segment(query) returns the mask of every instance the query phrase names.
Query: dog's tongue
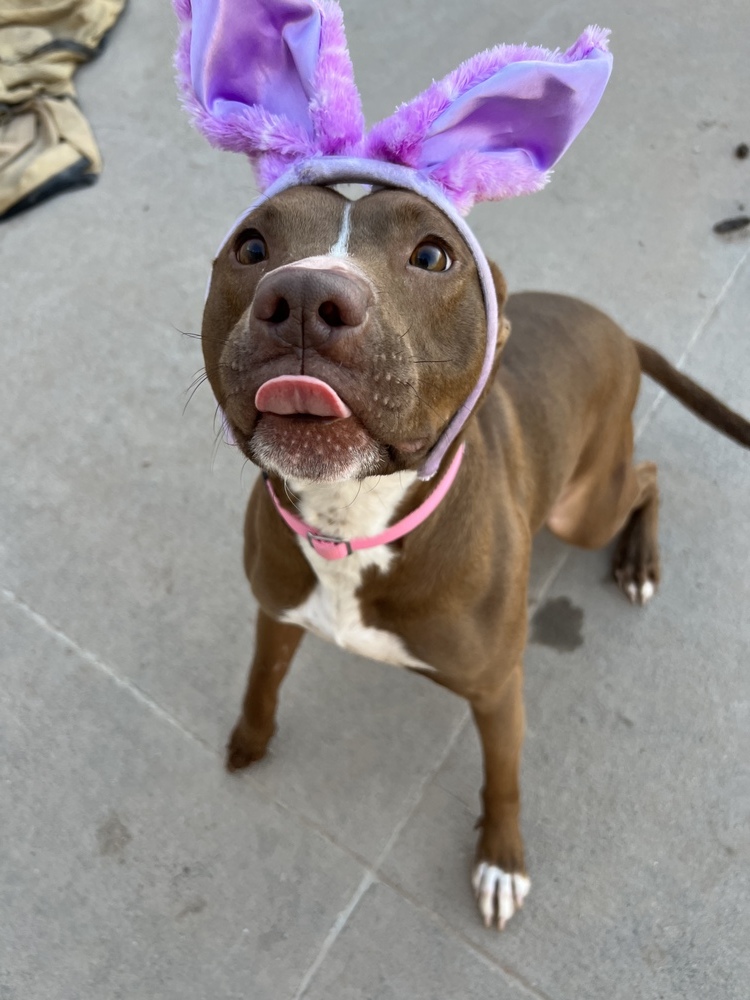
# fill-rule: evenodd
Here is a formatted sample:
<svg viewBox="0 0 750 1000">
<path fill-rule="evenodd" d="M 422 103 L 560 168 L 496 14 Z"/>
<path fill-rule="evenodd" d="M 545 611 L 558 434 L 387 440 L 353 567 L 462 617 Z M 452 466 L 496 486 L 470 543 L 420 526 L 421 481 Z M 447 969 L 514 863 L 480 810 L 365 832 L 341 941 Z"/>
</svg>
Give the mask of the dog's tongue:
<svg viewBox="0 0 750 1000">
<path fill-rule="evenodd" d="M 331 418 L 345 418 L 351 416 L 351 411 L 332 388 L 319 379 L 306 376 L 282 376 L 270 380 L 263 384 L 256 393 L 255 404 L 258 411 L 282 416 L 300 414 Z"/>
</svg>

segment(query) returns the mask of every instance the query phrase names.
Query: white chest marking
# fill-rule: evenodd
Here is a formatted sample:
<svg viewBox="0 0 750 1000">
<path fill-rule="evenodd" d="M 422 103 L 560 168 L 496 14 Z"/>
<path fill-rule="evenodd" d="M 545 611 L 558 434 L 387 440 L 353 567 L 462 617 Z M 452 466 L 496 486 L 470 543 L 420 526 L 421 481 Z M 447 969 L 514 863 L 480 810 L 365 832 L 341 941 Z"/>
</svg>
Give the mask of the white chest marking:
<svg viewBox="0 0 750 1000">
<path fill-rule="evenodd" d="M 341 229 L 336 242 L 329 251 L 329 255 L 336 257 L 348 257 L 348 247 L 351 231 L 351 218 L 352 204 L 348 203 L 344 208 L 344 212 Z"/>
<path fill-rule="evenodd" d="M 359 551 L 341 560 L 329 561 L 318 555 L 301 536 L 298 541 L 317 578 L 317 582 L 308 598 L 300 605 L 286 612 L 282 620 L 299 625 L 349 651 L 383 662 L 404 667 L 432 668 L 409 653 L 399 637 L 389 632 L 365 625 L 362 620 L 360 603 L 357 594 L 364 570 L 372 565 L 386 573 L 395 554 L 385 546 Z M 337 483 L 313 484 L 289 480 L 289 488 L 298 499 L 299 514 L 304 521 L 322 533 L 347 539 L 378 534 L 388 526 L 399 503 L 416 478 L 414 472 L 403 472 L 389 476 L 368 478 L 360 482 L 349 480 Z"/>
</svg>

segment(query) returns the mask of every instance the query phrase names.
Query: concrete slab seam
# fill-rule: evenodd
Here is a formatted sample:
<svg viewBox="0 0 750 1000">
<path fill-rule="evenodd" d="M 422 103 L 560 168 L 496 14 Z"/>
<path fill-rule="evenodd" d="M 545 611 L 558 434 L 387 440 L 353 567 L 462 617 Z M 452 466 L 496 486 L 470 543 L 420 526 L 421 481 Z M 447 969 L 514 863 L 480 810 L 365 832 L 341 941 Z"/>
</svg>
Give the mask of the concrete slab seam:
<svg viewBox="0 0 750 1000">
<path fill-rule="evenodd" d="M 415 908 L 419 910 L 448 936 L 458 941 L 477 956 L 485 966 L 490 967 L 493 971 L 501 973 L 516 986 L 536 1000 L 556 1000 L 552 996 L 528 983 L 523 976 L 512 968 L 499 962 L 495 956 L 446 920 L 441 914 L 427 906 L 416 897 L 386 876 L 381 876 L 380 881 L 399 894 Z M 488 932 L 489 937 L 493 932 Z"/>
<path fill-rule="evenodd" d="M 750 249 L 744 253 L 735 266 L 703 319 L 697 326 L 675 366 L 681 372 L 694 348 L 713 320 L 742 270 L 746 263 L 750 262 Z M 635 429 L 635 441 L 638 441 L 663 405 L 669 394 L 664 389 L 660 388 L 651 404 Z"/>
<path fill-rule="evenodd" d="M 538 589 L 536 595 L 529 605 L 529 619 L 531 619 L 536 611 L 544 602 L 550 590 L 561 573 L 573 550 L 569 548 L 563 552 L 545 578 L 543 583 Z"/>
<path fill-rule="evenodd" d="M 7 588 L 0 587 L 0 596 L 22 613 L 45 632 L 59 642 L 67 646 L 82 660 L 102 673 L 122 690 L 126 692 L 158 718 L 194 742 L 219 762 L 223 756 L 220 751 L 185 727 L 173 716 L 136 685 L 121 676 L 97 656 L 81 646 Z M 265 802 L 276 807 L 357 863 L 374 877 L 374 873 L 366 861 L 346 845 L 339 842 L 323 827 L 302 812 L 295 810 L 266 791 L 261 786 L 253 785 L 253 792 Z"/>
<path fill-rule="evenodd" d="M 104 674 L 119 687 L 127 692 L 159 718 L 210 753 L 215 754 L 214 748 L 186 727 L 134 683 L 122 677 L 111 667 L 93 653 L 80 646 L 79 644 L 15 594 L 3 586 L 0 593 L 6 601 L 20 611 L 46 633 L 67 646 L 89 665 Z"/>
<path fill-rule="evenodd" d="M 301 1000 L 337 939 L 368 888 L 376 881 L 380 879 L 380 872 L 386 859 L 404 828 L 415 812 L 423 799 L 426 788 L 439 772 L 456 743 L 469 719 L 469 712 L 467 707 L 462 713 L 434 767 L 425 773 L 413 798 L 411 805 L 394 827 L 392 833 L 372 869 L 368 869 L 362 881 L 355 891 L 349 903 L 341 912 L 332 926 L 317 956 L 303 977 L 292 1000 Z"/>
<path fill-rule="evenodd" d="M 367 890 L 376 881 L 373 871 L 367 871 L 348 903 L 340 912 L 330 929 L 315 959 L 308 969 L 293 996 L 293 1000 L 301 1000 L 336 940 Z"/>
<path fill-rule="evenodd" d="M 470 716 L 468 707 L 464 707 L 458 722 L 448 740 L 434 767 L 425 773 L 414 796 L 411 807 L 407 809 L 401 819 L 397 822 L 389 839 L 375 864 L 375 871 L 379 873 L 387 858 L 401 833 L 423 800 L 427 787 L 436 777 L 469 721 Z"/>
</svg>

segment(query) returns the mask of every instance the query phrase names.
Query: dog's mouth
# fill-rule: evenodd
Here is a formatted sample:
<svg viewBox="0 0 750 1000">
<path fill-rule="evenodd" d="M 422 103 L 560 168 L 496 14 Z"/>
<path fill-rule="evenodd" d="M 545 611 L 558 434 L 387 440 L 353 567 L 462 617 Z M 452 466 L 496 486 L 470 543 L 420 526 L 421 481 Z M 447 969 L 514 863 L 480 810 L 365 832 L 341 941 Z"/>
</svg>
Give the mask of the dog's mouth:
<svg viewBox="0 0 750 1000">
<path fill-rule="evenodd" d="M 249 454 L 265 470 L 289 478 L 322 481 L 334 481 L 363 477 L 375 471 L 382 461 L 384 450 L 372 437 L 347 404 L 330 385 L 315 377 L 296 375 L 283 375 L 269 380 L 262 384 L 255 394 L 255 407 L 259 416 L 253 432 L 248 441 Z"/>
<path fill-rule="evenodd" d="M 319 420 L 337 420 L 351 418 L 352 412 L 331 386 L 317 378 L 299 375 L 284 375 L 270 380 L 262 384 L 255 395 L 255 405 L 259 413 L 280 416 L 291 416 Z"/>
<path fill-rule="evenodd" d="M 428 452 L 435 434 L 429 428 L 420 427 L 404 435 L 405 421 L 404 400 L 392 393 L 382 401 L 382 383 L 388 381 L 380 371 L 369 377 L 343 366 L 333 367 L 309 358 L 316 376 L 288 373 L 286 359 L 269 365 L 253 384 L 229 388 L 224 409 L 231 437 L 246 456 L 263 470 L 283 478 L 319 482 L 334 482 L 387 474 L 406 468 L 415 468 Z"/>
</svg>

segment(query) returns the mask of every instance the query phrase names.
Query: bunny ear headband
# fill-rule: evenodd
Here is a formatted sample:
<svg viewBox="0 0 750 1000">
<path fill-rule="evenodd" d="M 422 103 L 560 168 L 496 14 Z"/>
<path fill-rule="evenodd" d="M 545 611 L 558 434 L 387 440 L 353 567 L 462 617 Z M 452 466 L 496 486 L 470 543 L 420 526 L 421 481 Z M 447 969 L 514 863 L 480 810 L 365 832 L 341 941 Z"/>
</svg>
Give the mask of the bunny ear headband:
<svg viewBox="0 0 750 1000">
<path fill-rule="evenodd" d="M 498 326 L 497 302 L 488 261 L 463 217 L 477 201 L 502 199 L 539 190 L 548 182 L 552 168 L 590 118 L 605 89 L 612 67 L 605 30 L 592 25 L 565 54 L 538 47 L 501 45 L 477 55 L 367 132 L 344 34 L 342 12 L 334 0 L 172 0 L 183 27 L 176 58 L 183 101 L 196 126 L 215 147 L 247 154 L 255 167 L 263 200 L 295 185 L 358 182 L 412 190 L 431 201 L 449 217 L 465 239 L 477 264 L 487 314 L 488 332 L 484 362 L 479 381 L 431 451 L 418 475 L 430 479 L 482 393 L 493 368 Z"/>
</svg>

